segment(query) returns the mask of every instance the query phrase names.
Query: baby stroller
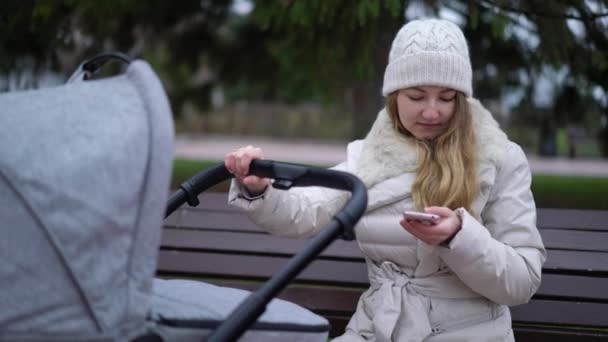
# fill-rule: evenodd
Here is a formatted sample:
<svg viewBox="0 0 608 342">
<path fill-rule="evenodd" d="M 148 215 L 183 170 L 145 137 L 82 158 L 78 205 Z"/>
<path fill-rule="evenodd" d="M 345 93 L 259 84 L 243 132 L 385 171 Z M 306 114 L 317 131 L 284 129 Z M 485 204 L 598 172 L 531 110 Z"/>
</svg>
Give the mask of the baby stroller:
<svg viewBox="0 0 608 342">
<path fill-rule="evenodd" d="M 198 193 L 231 176 L 222 165 L 203 171 L 184 184 L 167 202 L 173 150 L 173 127 L 171 111 L 161 83 L 147 63 L 119 54 L 105 54 L 84 62 L 65 86 L 0 95 L 0 225 L 3 237 L 0 242 L 0 341 L 235 341 L 325 341 L 329 328 L 326 320 L 297 305 L 272 298 L 319 253 L 338 236 L 353 239 L 352 228 L 365 210 L 367 198 L 364 186 L 355 176 L 340 172 L 258 160 L 252 167 L 252 173 L 275 179 L 273 186 L 279 188 L 319 185 L 352 191 L 351 199 L 325 230 L 310 241 L 308 247 L 294 257 L 286 267 L 255 293 L 186 280 L 163 280 L 154 278 L 163 218 L 185 202 L 196 206 Z M 125 73 L 118 76 L 90 80 L 105 62 L 113 58 L 127 64 Z"/>
</svg>

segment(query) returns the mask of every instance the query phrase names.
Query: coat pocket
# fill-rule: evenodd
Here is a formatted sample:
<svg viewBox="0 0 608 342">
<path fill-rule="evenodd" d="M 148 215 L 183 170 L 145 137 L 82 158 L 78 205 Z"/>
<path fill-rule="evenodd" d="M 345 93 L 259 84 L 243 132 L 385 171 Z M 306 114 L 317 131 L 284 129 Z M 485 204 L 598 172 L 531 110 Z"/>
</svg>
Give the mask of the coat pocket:
<svg viewBox="0 0 608 342">
<path fill-rule="evenodd" d="M 433 328 L 433 333 L 436 334 L 446 331 L 455 330 L 475 325 L 495 319 L 496 313 L 496 304 L 485 298 L 449 299 L 447 298 L 430 298 L 430 309 L 429 316 L 431 325 Z"/>
</svg>

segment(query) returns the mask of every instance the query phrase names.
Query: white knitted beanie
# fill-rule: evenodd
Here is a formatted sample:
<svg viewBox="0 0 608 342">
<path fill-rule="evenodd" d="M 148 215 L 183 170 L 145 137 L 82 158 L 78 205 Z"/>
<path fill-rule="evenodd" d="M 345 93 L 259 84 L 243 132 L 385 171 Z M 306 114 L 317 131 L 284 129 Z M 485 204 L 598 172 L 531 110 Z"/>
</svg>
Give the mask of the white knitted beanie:
<svg viewBox="0 0 608 342">
<path fill-rule="evenodd" d="M 472 97 L 472 70 L 466 40 L 463 33 L 459 27 L 453 23 L 445 20 L 436 19 L 413 20 L 402 27 L 393 41 L 389 57 L 389 62 L 385 72 L 382 93 L 385 97 L 396 90 L 409 87 L 426 85 L 433 86 L 442 86 L 461 91 L 468 97 Z"/>
</svg>

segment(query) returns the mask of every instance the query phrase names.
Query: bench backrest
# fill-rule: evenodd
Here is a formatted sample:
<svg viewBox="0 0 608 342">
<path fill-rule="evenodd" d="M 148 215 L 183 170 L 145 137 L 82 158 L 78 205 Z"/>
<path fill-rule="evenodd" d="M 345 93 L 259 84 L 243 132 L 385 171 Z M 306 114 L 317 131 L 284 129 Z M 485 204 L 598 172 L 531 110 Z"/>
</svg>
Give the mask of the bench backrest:
<svg viewBox="0 0 608 342">
<path fill-rule="evenodd" d="M 292 255 L 303 247 L 306 241 L 272 236 L 262 231 L 241 212 L 227 205 L 225 193 L 206 193 L 200 196 L 201 203 L 199 207 L 184 207 L 166 220 L 163 235 L 158 269 L 160 274 L 168 276 L 175 275 L 203 278 L 220 284 L 250 289 L 258 286 L 251 282 L 265 280 L 281 268 Z M 543 283 L 530 304 L 511 308 L 515 324 L 560 324 L 608 327 L 608 294 L 605 290 L 608 286 L 608 211 L 586 210 L 542 209 L 538 209 L 538 225 L 548 252 L 548 258 L 543 270 Z M 316 260 L 298 276 L 298 281 L 283 292 L 282 297 L 294 301 L 329 317 L 334 317 L 332 324 L 339 322 L 345 323 L 354 310 L 358 296 L 369 285 L 363 258 L 355 242 L 336 241 Z"/>
</svg>

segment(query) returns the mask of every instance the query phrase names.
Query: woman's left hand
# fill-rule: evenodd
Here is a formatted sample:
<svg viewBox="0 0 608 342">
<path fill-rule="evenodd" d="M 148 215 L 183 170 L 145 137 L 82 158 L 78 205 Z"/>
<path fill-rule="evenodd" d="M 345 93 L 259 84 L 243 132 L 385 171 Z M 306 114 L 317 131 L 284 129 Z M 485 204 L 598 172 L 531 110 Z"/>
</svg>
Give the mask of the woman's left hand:
<svg viewBox="0 0 608 342">
<path fill-rule="evenodd" d="M 430 245 L 437 245 L 445 241 L 451 240 L 454 236 L 461 228 L 461 223 L 460 219 L 456 213 L 447 207 L 435 207 L 426 207 L 424 212 L 438 215 L 442 218 L 435 224 L 429 225 L 418 221 L 402 218 L 400 222 L 402 227 L 417 238 Z"/>
</svg>

